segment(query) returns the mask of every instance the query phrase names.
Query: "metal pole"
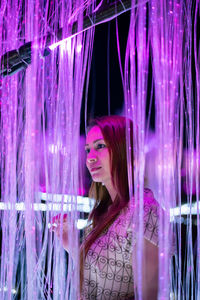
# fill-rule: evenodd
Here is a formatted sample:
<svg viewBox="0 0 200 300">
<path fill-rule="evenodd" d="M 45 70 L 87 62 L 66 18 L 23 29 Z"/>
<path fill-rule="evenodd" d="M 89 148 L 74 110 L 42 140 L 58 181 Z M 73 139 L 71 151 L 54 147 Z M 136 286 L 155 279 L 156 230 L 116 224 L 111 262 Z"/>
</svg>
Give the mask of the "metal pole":
<svg viewBox="0 0 200 300">
<path fill-rule="evenodd" d="M 46 40 L 46 45 L 44 49 L 41 49 L 41 55 L 45 56 L 49 55 L 51 51 L 49 48 L 50 45 L 74 36 L 93 27 L 103 23 L 107 22 L 128 11 L 131 9 L 131 0 L 118 0 L 114 2 L 100 6 L 99 10 L 92 15 L 88 15 L 84 18 L 83 25 L 83 29 L 79 32 L 77 28 L 77 22 L 73 23 L 71 32 L 70 36 L 63 37 L 63 29 L 61 28 L 55 33 L 52 38 L 52 35 L 48 35 L 43 39 Z M 16 50 L 12 50 L 4 54 L 1 58 L 1 64 L 0 75 L 3 76 L 11 75 L 23 69 L 26 69 L 31 62 L 32 42 L 26 43 Z"/>
</svg>

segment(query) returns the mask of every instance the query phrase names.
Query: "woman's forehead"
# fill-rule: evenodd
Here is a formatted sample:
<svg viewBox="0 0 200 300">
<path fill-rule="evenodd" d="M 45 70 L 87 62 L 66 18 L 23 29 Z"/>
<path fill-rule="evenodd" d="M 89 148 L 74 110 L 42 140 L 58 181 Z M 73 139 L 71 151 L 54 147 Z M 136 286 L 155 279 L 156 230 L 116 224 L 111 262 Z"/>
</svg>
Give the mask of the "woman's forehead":
<svg viewBox="0 0 200 300">
<path fill-rule="evenodd" d="M 100 128 L 99 127 L 95 125 L 95 126 L 90 129 L 86 137 L 86 144 L 92 143 L 97 140 L 100 139 L 104 139 L 103 136 L 103 135 Z"/>
</svg>

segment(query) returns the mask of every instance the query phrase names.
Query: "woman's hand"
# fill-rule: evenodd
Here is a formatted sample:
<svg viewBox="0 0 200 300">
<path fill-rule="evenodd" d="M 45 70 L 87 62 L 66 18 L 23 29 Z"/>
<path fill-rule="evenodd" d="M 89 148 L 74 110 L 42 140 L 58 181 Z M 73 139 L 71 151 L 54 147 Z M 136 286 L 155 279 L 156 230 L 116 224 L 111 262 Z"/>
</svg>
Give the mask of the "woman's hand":
<svg viewBox="0 0 200 300">
<path fill-rule="evenodd" d="M 60 214 L 56 216 L 52 219 L 51 229 L 57 236 L 60 240 L 62 244 L 64 249 L 67 251 L 69 251 L 69 243 L 68 239 L 69 231 L 69 226 L 67 218 L 67 214 Z M 61 236 L 62 234 L 62 238 Z"/>
</svg>

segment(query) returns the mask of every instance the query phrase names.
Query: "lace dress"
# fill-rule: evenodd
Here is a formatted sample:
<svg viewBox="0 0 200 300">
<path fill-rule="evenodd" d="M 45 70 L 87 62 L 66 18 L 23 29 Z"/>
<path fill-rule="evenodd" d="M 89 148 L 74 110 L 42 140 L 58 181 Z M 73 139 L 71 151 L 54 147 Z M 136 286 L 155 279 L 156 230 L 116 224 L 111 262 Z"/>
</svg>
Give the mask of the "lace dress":
<svg viewBox="0 0 200 300">
<path fill-rule="evenodd" d="M 136 240 L 136 233 L 133 234 L 133 210 L 129 207 L 124 210 L 108 229 L 101 234 L 92 245 L 87 254 L 84 266 L 84 275 L 82 299 L 110 300 L 125 299 L 134 299 L 133 271 L 132 268 L 132 250 Z M 144 196 L 144 238 L 156 245 L 158 244 L 158 205 L 150 191 L 145 191 Z"/>
</svg>

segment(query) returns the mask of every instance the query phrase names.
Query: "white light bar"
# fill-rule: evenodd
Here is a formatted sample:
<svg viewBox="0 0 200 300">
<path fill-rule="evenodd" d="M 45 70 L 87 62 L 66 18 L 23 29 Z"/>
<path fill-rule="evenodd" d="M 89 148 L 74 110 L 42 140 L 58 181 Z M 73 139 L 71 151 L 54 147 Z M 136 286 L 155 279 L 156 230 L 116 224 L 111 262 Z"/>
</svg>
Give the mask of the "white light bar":
<svg viewBox="0 0 200 300">
<path fill-rule="evenodd" d="M 64 204 L 62 208 L 61 204 L 55 203 L 57 204 L 50 203 L 46 204 L 40 203 L 34 203 L 34 205 L 31 205 L 31 209 L 33 206 L 35 212 L 36 211 L 45 211 L 50 210 L 48 211 L 58 212 L 62 211 L 67 212 L 69 211 L 69 208 L 67 204 Z M 0 202 L 0 210 L 12 210 L 21 211 L 25 211 L 26 208 L 24 203 L 23 202 L 14 204 L 10 203 L 4 203 Z M 78 219 L 77 224 L 77 229 L 82 229 L 86 226 L 88 222 L 87 219 Z M 50 228 L 52 224 L 49 223 L 48 227 Z"/>
<path fill-rule="evenodd" d="M 78 196 L 63 194 L 55 194 L 39 192 L 38 194 L 37 194 L 40 199 L 45 201 L 49 200 L 48 201 L 61 203 L 62 202 L 67 203 L 71 203 L 73 199 L 77 199 L 77 203 L 80 204 L 89 204 L 89 205 L 94 203 L 94 199 L 88 198 L 89 197 Z"/>
<path fill-rule="evenodd" d="M 177 207 L 173 208 L 170 209 L 170 216 L 174 216 L 185 215 L 191 214 L 193 215 L 197 215 L 197 210 L 198 212 L 197 206 L 197 202 L 192 203 L 191 205 L 186 203 L 186 204 L 181 205 L 181 207 Z M 200 207 L 200 200 L 199 202 L 199 209 Z"/>
<path fill-rule="evenodd" d="M 92 16 L 87 16 L 90 21 L 90 25 L 87 26 L 81 30 L 76 32 L 69 36 L 59 41 L 52 44 L 48 47 L 50 50 L 54 50 L 57 47 L 63 44 L 68 40 L 78 35 L 79 34 L 84 32 L 96 26 L 107 22 L 117 18 L 117 17 L 133 8 L 131 5 L 125 6 L 121 0 L 119 2 L 120 4 L 123 8 L 123 10 L 119 10 L 118 11 L 117 6 L 112 15 L 106 11 L 105 10 L 104 15 L 101 11 L 101 16 L 105 15 L 105 18 L 100 18 L 102 19 L 96 18 L 96 20 L 99 19 L 99 20 L 94 22 L 92 19 Z M 95 10 L 98 14 L 98 5 Z M 148 2 L 148 0 L 144 0 L 144 3 Z M 136 4 L 135 6 L 137 6 Z M 106 17 L 107 16 L 109 17 Z"/>
<path fill-rule="evenodd" d="M 47 203 L 49 204 L 41 203 L 35 203 L 30 205 L 31 209 L 32 209 L 35 211 L 69 211 L 67 203 L 66 205 L 65 203 L 62 207 L 61 204 Z M 16 203 L 17 204 L 9 203 L 2 203 L 1 201 L 0 206 L 0 210 L 9 210 L 24 211 L 26 210 L 26 206 L 24 202 Z"/>
<path fill-rule="evenodd" d="M 74 210 L 76 208 L 74 204 L 63 204 L 63 205 L 60 203 L 35 203 L 30 205 L 31 209 L 32 209 L 35 211 L 54 211 L 58 212 L 62 211 L 67 212 Z M 0 202 L 0 210 L 8 210 L 25 211 L 26 209 L 26 205 L 24 202 L 16 203 L 17 204 L 10 203 L 6 203 Z M 82 212 L 88 213 L 91 211 L 92 207 L 92 206 L 85 204 L 87 205 L 79 205 L 78 203 L 77 207 L 77 211 Z M 72 208 L 73 206 L 73 210 Z"/>
<path fill-rule="evenodd" d="M 71 211 L 77 209 L 77 211 L 89 213 L 92 209 L 94 205 L 94 199 L 88 198 L 88 197 L 69 195 L 56 194 L 44 193 L 40 192 L 38 193 L 39 199 L 40 199 L 49 203 L 47 204 L 51 204 L 49 202 L 56 204 L 56 203 L 61 205 L 62 202 L 63 206 L 63 210 L 66 209 L 66 211 Z"/>
<path fill-rule="evenodd" d="M 62 211 L 67 212 L 76 210 L 80 212 L 82 212 L 89 213 L 92 209 L 94 205 L 94 199 L 89 198 L 87 197 L 68 195 L 55 194 L 51 194 L 43 193 L 39 192 L 36 197 L 48 203 L 36 203 L 30 204 L 31 209 L 35 211 L 55 211 L 57 212 Z M 22 202 L 15 203 L 5 202 L 0 202 L 0 210 L 10 210 L 25 211 L 26 209 L 26 203 Z"/>
<path fill-rule="evenodd" d="M 77 211 L 82 212 L 90 213 L 94 205 L 94 199 L 86 197 L 69 195 L 53 194 L 41 193 L 41 191 L 38 195 L 40 199 L 48 203 L 34 203 L 29 207 L 35 211 L 53 211 L 58 212 L 62 211 L 67 212 L 72 211 L 76 209 Z M 189 215 L 187 214 L 197 215 L 197 201 L 191 204 L 193 205 L 185 204 L 180 207 L 170 208 L 170 216 L 172 220 L 175 216 L 183 215 Z M 0 202 L 0 210 L 9 210 L 26 211 L 26 204 L 23 202 L 15 203 L 15 204 L 7 202 L 9 203 Z M 199 209 L 200 207 L 200 200 L 199 202 Z"/>
</svg>

